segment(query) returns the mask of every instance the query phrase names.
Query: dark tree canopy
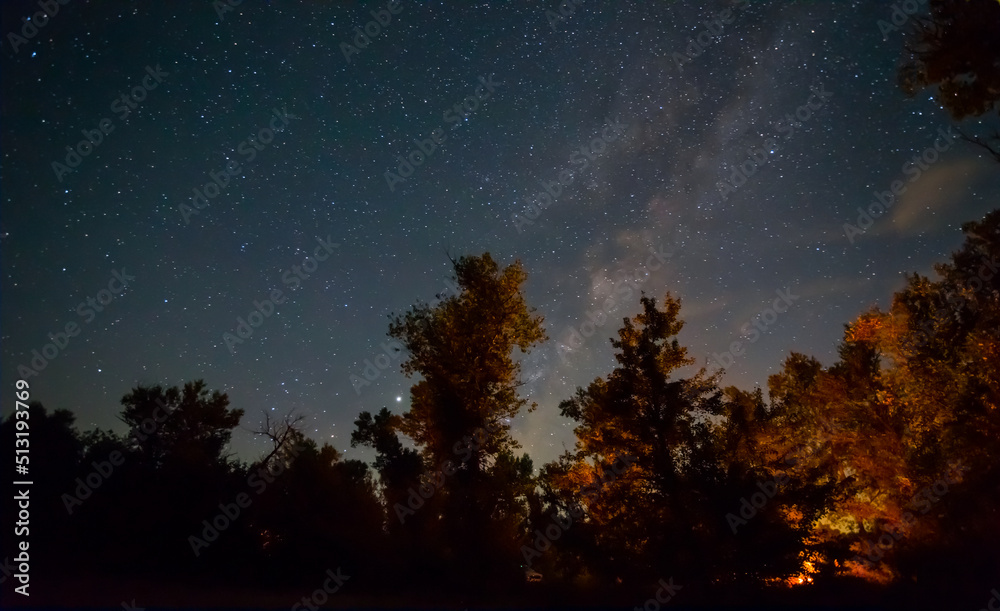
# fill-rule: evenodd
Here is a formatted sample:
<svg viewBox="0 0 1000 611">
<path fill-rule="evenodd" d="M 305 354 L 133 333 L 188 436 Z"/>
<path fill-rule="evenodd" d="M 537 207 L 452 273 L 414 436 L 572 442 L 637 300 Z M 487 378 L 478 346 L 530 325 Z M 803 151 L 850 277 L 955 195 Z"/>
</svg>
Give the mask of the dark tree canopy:
<svg viewBox="0 0 1000 611">
<path fill-rule="evenodd" d="M 191 465 L 224 465 L 228 458 L 224 451 L 231 438 L 232 429 L 238 425 L 244 413 L 242 409 L 230 409 L 228 396 L 218 391 L 209 392 L 203 379 L 186 383 L 182 389 L 175 387 L 165 389 L 160 386 L 134 388 L 131 393 L 122 398 L 121 403 L 124 407 L 120 418 L 131 428 L 133 438 L 148 464 L 160 466 L 167 460 L 179 461 Z"/>
<path fill-rule="evenodd" d="M 926 19 L 915 18 L 916 25 L 906 48 L 912 55 L 900 70 L 900 83 L 910 96 L 927 87 L 936 87 L 938 101 L 957 120 L 989 114 L 997 110 L 1000 103 L 1000 37 L 996 36 L 1000 28 L 1000 4 L 995 0 L 929 0 L 930 15 Z"/>
<path fill-rule="evenodd" d="M 916 17 L 906 45 L 908 54 L 899 71 L 899 84 L 908 95 L 913 96 L 926 88 L 934 88 L 936 99 L 955 121 L 981 117 L 986 119 L 986 127 L 962 132 L 965 139 L 984 148 L 1000 162 L 1000 35 L 1000 3 L 995 0 L 929 0 L 929 17 Z"/>
<path fill-rule="evenodd" d="M 559 601 L 641 600 L 657 580 L 676 577 L 688 602 L 716 602 L 719 589 L 739 601 L 814 581 L 827 584 L 818 596 L 843 601 L 864 583 L 911 587 L 944 579 L 967 590 L 1000 571 L 1000 561 L 982 555 L 1000 544 L 996 498 L 1000 481 L 1000 210 L 963 226 L 965 241 L 932 278 L 912 274 L 886 311 L 873 307 L 846 325 L 832 365 L 792 351 L 762 391 L 719 386 L 722 373 L 697 369 L 678 337 L 683 328 L 680 299 L 667 292 L 661 303 L 645 294 L 611 340 L 616 366 L 559 404 L 559 412 L 575 425 L 576 445 L 535 473 L 534 463 L 511 435 L 509 419 L 535 406 L 519 395 L 520 369 L 515 349 L 525 352 L 546 340 L 541 320 L 523 299 L 525 272 L 517 262 L 503 268 L 487 254 L 454 262 L 458 292 L 434 307 L 421 303 L 391 320 L 389 331 L 409 353 L 403 370 L 415 379 L 407 412 L 359 412 L 350 444 L 374 450 L 373 469 L 305 436 L 292 416 L 254 432 L 269 438 L 273 447 L 250 464 L 230 460 L 229 442 L 244 413 L 199 379 L 179 387 L 137 386 L 120 400 L 128 435 L 102 430 L 76 431 L 73 413 L 34 405 L 0 424 L 0 435 L 13 446 L 18 428 L 30 421 L 33 441 L 45 449 L 32 455 L 32 509 L 49 528 L 31 540 L 48 572 L 90 562 L 120 576 L 164 575 L 313 588 L 316 575 L 339 567 L 357 592 L 501 593 L 537 602 L 542 591 Z M 526 567 L 544 574 L 547 591 L 525 583 Z M 17 512 L 9 482 L 4 483 L 5 512 Z M 194 554 L 192 537 L 207 539 Z"/>
</svg>

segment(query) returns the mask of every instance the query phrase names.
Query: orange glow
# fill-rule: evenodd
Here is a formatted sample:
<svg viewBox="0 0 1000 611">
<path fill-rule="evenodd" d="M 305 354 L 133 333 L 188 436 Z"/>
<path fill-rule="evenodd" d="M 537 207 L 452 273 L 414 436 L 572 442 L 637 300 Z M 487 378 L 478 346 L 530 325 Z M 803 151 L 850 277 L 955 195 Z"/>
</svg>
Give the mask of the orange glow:
<svg viewBox="0 0 1000 611">
<path fill-rule="evenodd" d="M 874 315 L 863 315 L 851 326 L 847 333 L 847 340 L 852 342 L 865 341 L 872 341 L 876 339 L 879 331 L 883 326 L 882 320 L 878 317 Z"/>
<path fill-rule="evenodd" d="M 814 582 L 813 578 L 807 574 L 801 572 L 800 574 L 790 577 L 784 582 L 787 587 L 793 587 L 801 585 L 808 585 Z"/>
<path fill-rule="evenodd" d="M 771 582 L 777 585 L 783 585 L 786 587 L 792 587 L 804 585 L 808 585 L 814 583 L 812 575 L 818 572 L 817 566 L 822 560 L 821 555 L 816 552 L 804 551 L 800 553 L 800 558 L 804 558 L 798 572 L 784 579 L 776 579 Z"/>
</svg>

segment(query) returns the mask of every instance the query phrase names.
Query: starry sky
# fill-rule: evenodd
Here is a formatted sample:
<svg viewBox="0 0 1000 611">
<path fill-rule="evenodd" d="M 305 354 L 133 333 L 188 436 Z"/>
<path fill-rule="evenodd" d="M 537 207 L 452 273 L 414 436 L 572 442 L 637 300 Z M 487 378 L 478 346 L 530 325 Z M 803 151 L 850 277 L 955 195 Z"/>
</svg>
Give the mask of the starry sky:
<svg viewBox="0 0 1000 611">
<path fill-rule="evenodd" d="M 0 230 L 3 414 L 13 411 L 13 381 L 28 367 L 33 399 L 77 413 L 79 426 L 122 429 L 119 399 L 137 384 L 174 385 L 202 377 L 247 413 L 232 445 L 245 460 L 257 457 L 267 445 L 251 434 L 266 413 L 306 415 L 308 434 L 356 458 L 370 457 L 348 444 L 359 411 L 406 410 L 410 381 L 399 372 L 399 356 L 386 353 L 388 315 L 451 293 L 449 257 L 488 251 L 504 265 L 520 258 L 527 270 L 526 299 L 543 315 L 550 340 L 522 358 L 524 393 L 539 409 L 515 419 L 513 432 L 539 466 L 573 445 L 572 426 L 558 414 L 558 402 L 615 366 L 608 338 L 638 307 L 639 291 L 680 296 L 686 325 L 680 337 L 700 366 L 712 369 L 741 335 L 744 349 L 727 367 L 724 382 L 749 389 L 765 383 L 792 349 L 832 364 L 844 324 L 872 305 L 886 305 L 910 272 L 927 273 L 961 243 L 960 225 L 996 207 L 1000 184 L 994 163 L 968 144 L 942 137 L 951 122 L 927 92 L 909 100 L 895 86 L 904 35 L 878 26 L 891 14 L 888 2 L 689 1 L 568 3 L 560 15 L 558 2 L 397 2 L 321 2 L 139 2 L 70 0 L 46 20 L 31 1 L 2 3 L 2 149 Z M 898 179 L 906 190 L 863 231 L 848 236 L 844 227 Z M 44 364 L 35 372 L 32 353 L 57 340 Z M 779 291 L 789 299 L 770 315 Z"/>
</svg>

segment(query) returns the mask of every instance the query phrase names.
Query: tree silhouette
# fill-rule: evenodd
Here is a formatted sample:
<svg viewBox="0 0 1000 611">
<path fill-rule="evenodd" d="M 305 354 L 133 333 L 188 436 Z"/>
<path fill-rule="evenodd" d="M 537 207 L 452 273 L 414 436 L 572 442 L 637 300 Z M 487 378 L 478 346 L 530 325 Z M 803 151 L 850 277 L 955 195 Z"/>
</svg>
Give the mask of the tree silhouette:
<svg viewBox="0 0 1000 611">
<path fill-rule="evenodd" d="M 617 365 L 558 406 L 575 425 L 576 445 L 534 474 L 534 463 L 511 436 L 509 419 L 534 406 L 518 395 L 520 368 L 513 349 L 526 351 L 546 339 L 541 320 L 523 301 L 524 271 L 518 262 L 503 268 L 487 254 L 454 262 L 459 292 L 433 307 L 421 303 L 390 321 L 389 332 L 407 348 L 404 372 L 415 378 L 408 412 L 360 412 L 350 443 L 375 450 L 374 470 L 306 437 L 293 416 L 273 423 L 266 413 L 260 433 L 273 446 L 250 464 L 231 460 L 228 443 L 244 412 L 199 380 L 178 387 L 138 386 L 121 399 L 127 435 L 98 429 L 78 433 L 69 411 L 48 412 L 38 403 L 0 423 L 0 436 L 13 446 L 19 426 L 31 425 L 32 527 L 32 566 L 48 571 L 99 568 L 113 576 L 246 581 L 299 589 L 327 569 L 342 569 L 357 593 L 473 594 L 518 592 L 537 605 L 551 592 L 553 600 L 594 603 L 604 593 L 614 605 L 668 576 L 676 577 L 689 604 L 718 602 L 717 590 L 730 600 L 775 596 L 763 586 L 827 583 L 817 597 L 842 601 L 859 594 L 904 593 L 907 601 L 937 602 L 939 581 L 972 592 L 1000 571 L 1000 560 L 986 552 L 1000 545 L 1000 509 L 989 501 L 1000 493 L 1000 209 L 963 226 L 965 241 L 931 278 L 913 274 L 884 311 L 873 307 L 846 325 L 832 366 L 793 351 L 768 380 L 768 392 L 718 386 L 720 374 L 688 369 L 694 361 L 679 342 L 681 302 L 667 293 L 661 306 L 645 294 L 611 341 Z M 544 572 L 546 585 L 524 584 L 519 564 Z M 194 554 L 189 540 L 211 528 L 220 532 Z M 18 513 L 9 479 L 2 485 L 6 513 Z M 857 578 L 896 589 L 862 589 Z"/>
<path fill-rule="evenodd" d="M 547 338 L 542 327 L 542 317 L 533 315 L 520 290 L 526 275 L 519 261 L 501 269 L 488 253 L 476 257 L 468 256 L 453 261 L 457 286 L 461 290 L 434 307 L 419 303 L 404 315 L 393 316 L 388 334 L 401 341 L 409 354 L 402 367 L 407 376 L 421 376 L 412 387 L 410 407 L 397 427 L 416 444 L 429 475 L 450 465 L 455 470 L 444 485 L 436 485 L 435 501 L 447 526 L 443 556 L 459 563 L 463 572 L 495 573 L 496 566 L 516 566 L 514 559 L 487 553 L 484 548 L 501 521 L 523 522 L 523 517 L 512 515 L 510 501 L 519 496 L 513 488 L 521 486 L 522 467 L 510 461 L 518 444 L 509 434 L 509 419 L 514 417 L 529 403 L 518 395 L 520 364 L 512 357 L 515 347 L 523 353 Z M 375 441 L 378 437 L 367 428 L 359 438 Z"/>
<path fill-rule="evenodd" d="M 926 18 L 915 18 L 913 30 L 906 45 L 909 56 L 900 68 L 899 81 L 902 88 L 910 96 L 927 87 L 936 87 L 938 101 L 957 122 L 970 117 L 990 116 L 994 119 L 1000 118 L 1000 72 L 1000 4 L 994 0 L 929 0 L 930 15 Z M 994 128 L 992 136 L 984 137 L 963 134 L 965 139 L 984 148 L 1000 162 L 1000 131 Z"/>
<path fill-rule="evenodd" d="M 119 527 L 120 546 L 116 561 L 132 558 L 143 548 L 147 553 L 125 569 L 163 570 L 167 566 L 184 567 L 189 571 L 226 571 L 226 564 L 243 551 L 240 547 L 242 522 L 226 533 L 197 564 L 192 564 L 193 556 L 188 536 L 203 532 L 202 522 L 218 514 L 220 502 L 230 502 L 242 484 L 240 468 L 227 451 L 232 432 L 243 416 L 243 410 L 230 408 L 228 396 L 218 391 L 208 391 L 204 380 L 194 380 L 180 387 L 138 386 L 122 398 L 120 419 L 131 428 L 127 441 L 129 453 L 121 479 L 116 479 L 107 498 L 119 504 L 124 511 L 137 517 Z"/>
<path fill-rule="evenodd" d="M 228 468 L 228 456 L 223 453 L 231 437 L 232 429 L 237 426 L 244 413 L 242 409 L 230 409 L 227 395 L 218 391 L 209 392 L 203 379 L 185 383 L 182 389 L 172 387 L 165 390 L 160 386 L 147 387 L 141 386 L 135 388 L 120 401 L 124 407 L 120 417 L 131 429 L 131 434 L 144 461 L 154 468 L 161 468 L 168 462 L 200 468 Z"/>
<path fill-rule="evenodd" d="M 395 561 L 386 562 L 403 583 L 414 584 L 431 580 L 440 569 L 438 524 L 436 508 L 441 499 L 426 499 L 419 513 L 409 514 L 410 494 L 418 494 L 424 468 L 422 456 L 415 449 L 404 447 L 399 433 L 402 417 L 383 408 L 373 416 L 370 412 L 362 412 L 354 422 L 356 429 L 351 434 L 351 447 L 362 446 L 373 448 L 376 453 L 374 468 L 379 477 L 379 491 L 386 510 L 386 531 L 397 553 L 392 556 Z"/>
<path fill-rule="evenodd" d="M 725 524 L 714 497 L 725 474 L 715 452 L 717 446 L 708 419 L 723 412 L 722 394 L 716 384 L 717 377 L 707 375 L 704 368 L 689 378 L 674 378 L 676 370 L 694 362 L 675 337 L 684 324 L 678 317 L 681 302 L 667 294 L 662 311 L 656 307 L 656 300 L 644 295 L 640 301 L 643 310 L 632 319 L 624 319 L 613 345 L 618 366 L 607 378 L 599 378 L 560 405 L 561 414 L 576 421 L 577 450 L 546 470 L 553 488 L 583 505 L 596 533 L 596 547 L 609 558 L 617 558 L 617 567 L 607 564 L 601 568 L 610 577 L 630 573 L 652 575 L 684 566 L 685 575 L 706 577 L 717 562 L 704 543 L 719 536 Z"/>
<path fill-rule="evenodd" d="M 263 556 L 267 574 L 296 582 L 307 583 L 303 576 L 316 569 L 343 567 L 346 573 L 355 577 L 372 574 L 382 563 L 378 557 L 386 553 L 383 529 L 384 511 L 379 501 L 376 488 L 367 465 L 357 460 L 344 460 L 336 449 L 326 443 L 321 447 L 292 427 L 271 461 L 257 463 L 254 470 L 270 464 L 273 480 L 249 509 L 248 526 L 260 552 Z"/>
<path fill-rule="evenodd" d="M 62 408 L 49 412 L 39 401 L 29 403 L 27 410 L 16 410 L 0 423 L 0 440 L 11 456 L 15 455 L 15 448 L 24 449 L 23 443 L 17 443 L 17 433 L 29 432 L 28 454 L 16 454 L 27 471 L 23 474 L 5 477 L 0 487 L 3 495 L 2 512 L 8 519 L 9 530 L 2 539 L 2 557 L 12 559 L 18 556 L 17 539 L 14 535 L 16 519 L 21 508 L 14 497 L 25 489 L 14 486 L 11 482 L 24 480 L 34 482 L 28 489 L 30 499 L 30 523 L 26 532 L 30 537 L 31 565 L 36 574 L 59 574 L 79 562 L 82 555 L 79 548 L 70 543 L 76 540 L 76 532 L 69 521 L 62 497 L 67 492 L 72 494 L 77 485 L 75 478 L 85 469 L 92 469 L 84 456 L 85 445 L 74 427 L 76 416 L 71 412 Z M 11 592 L 15 586 L 8 585 L 15 578 L 7 576 L 8 586 Z"/>
<path fill-rule="evenodd" d="M 380 477 L 383 486 L 389 490 L 398 491 L 420 482 L 418 477 L 423 468 L 419 453 L 413 449 L 404 447 L 398 433 L 402 420 L 401 416 L 393 414 L 386 408 L 382 408 L 376 415 L 363 411 L 355 421 L 356 430 L 351 434 L 351 444 L 353 448 L 359 445 L 370 447 L 377 452 L 374 466 Z"/>
</svg>

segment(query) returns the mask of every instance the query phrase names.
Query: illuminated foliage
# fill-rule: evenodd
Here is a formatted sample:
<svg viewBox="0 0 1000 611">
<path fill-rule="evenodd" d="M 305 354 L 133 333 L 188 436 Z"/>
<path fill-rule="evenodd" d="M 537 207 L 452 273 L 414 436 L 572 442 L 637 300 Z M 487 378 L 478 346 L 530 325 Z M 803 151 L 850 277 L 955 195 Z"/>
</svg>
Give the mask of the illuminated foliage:
<svg viewBox="0 0 1000 611">
<path fill-rule="evenodd" d="M 523 353 L 547 339 L 540 316 L 528 307 L 520 290 L 527 277 L 519 261 L 503 268 L 487 253 L 463 257 L 453 263 L 459 292 L 436 305 L 418 304 L 404 315 L 393 316 L 388 334 L 401 342 L 409 355 L 401 367 L 408 377 L 420 376 L 411 389 L 410 409 L 399 418 L 381 414 L 379 422 L 362 413 L 357 440 L 373 445 L 379 444 L 387 466 L 398 462 L 406 477 L 413 475 L 403 463 L 409 460 L 394 438 L 397 431 L 411 438 L 423 459 L 425 485 L 432 479 L 431 473 L 445 473 L 446 483 L 434 483 L 435 493 L 419 519 L 444 537 L 437 541 L 442 558 L 466 574 L 483 574 L 513 564 L 519 540 L 527 532 L 528 506 L 534 493 L 531 459 L 514 455 L 519 445 L 509 434 L 509 421 L 526 406 L 530 412 L 536 405 L 519 396 L 520 364 L 513 356 L 515 348 Z M 432 526 L 435 521 L 447 524 L 447 529 Z"/>
</svg>

